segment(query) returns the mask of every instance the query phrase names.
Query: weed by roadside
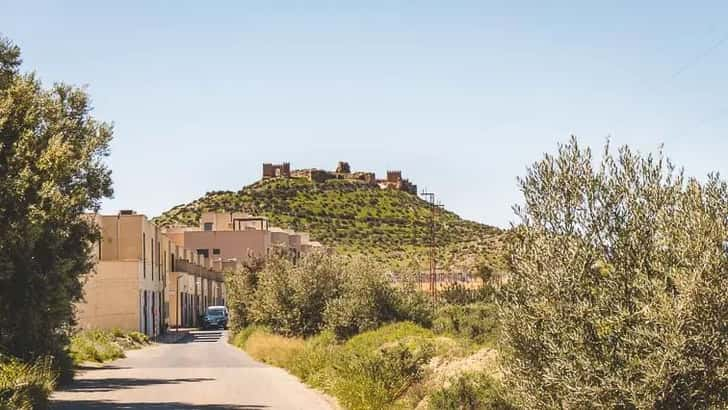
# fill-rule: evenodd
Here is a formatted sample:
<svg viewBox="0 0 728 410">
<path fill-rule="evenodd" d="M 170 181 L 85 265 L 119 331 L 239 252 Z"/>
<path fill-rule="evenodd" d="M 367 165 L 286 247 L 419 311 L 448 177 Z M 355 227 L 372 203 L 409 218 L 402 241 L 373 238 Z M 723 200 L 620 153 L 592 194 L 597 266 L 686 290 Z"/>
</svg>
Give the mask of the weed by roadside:
<svg viewBox="0 0 728 410">
<path fill-rule="evenodd" d="M 269 333 L 263 330 L 258 330 L 250 335 L 245 342 L 244 346 L 247 352 L 252 356 L 259 360 L 272 365 L 280 367 L 289 368 L 297 356 L 304 349 L 304 342 L 302 338 L 291 338 Z"/>
<path fill-rule="evenodd" d="M 447 385 L 433 392 L 428 399 L 428 407 L 432 410 L 510 410 L 515 409 L 506 399 L 500 380 L 485 372 L 475 372 L 462 374 L 449 381 Z"/>
<path fill-rule="evenodd" d="M 0 354 L 0 409 L 26 410 L 37 409 L 43 409 L 48 407 L 48 398 L 55 387 L 57 378 L 57 373 L 53 371 L 51 358 L 40 358 L 33 363 L 25 363 L 13 358 Z"/>
<path fill-rule="evenodd" d="M 298 338 L 289 338 L 274 334 L 262 327 L 247 327 L 230 339 L 232 343 L 245 350 L 254 358 L 287 369 L 307 384 L 334 396 L 347 409 L 373 409 L 414 408 L 432 391 L 441 387 L 440 373 L 434 370 L 432 364 L 445 366 L 460 357 L 472 354 L 471 342 L 438 335 L 411 322 L 398 322 L 356 335 L 345 341 L 338 340 L 333 331 L 324 331 L 305 340 Z"/>
<path fill-rule="evenodd" d="M 70 354 L 75 364 L 79 364 L 85 362 L 96 362 L 101 363 L 107 361 L 125 357 L 124 350 L 137 349 L 149 344 L 149 340 L 147 336 L 139 332 L 127 332 L 117 329 L 111 330 L 93 329 L 78 332 L 71 338 L 70 349 Z"/>
</svg>

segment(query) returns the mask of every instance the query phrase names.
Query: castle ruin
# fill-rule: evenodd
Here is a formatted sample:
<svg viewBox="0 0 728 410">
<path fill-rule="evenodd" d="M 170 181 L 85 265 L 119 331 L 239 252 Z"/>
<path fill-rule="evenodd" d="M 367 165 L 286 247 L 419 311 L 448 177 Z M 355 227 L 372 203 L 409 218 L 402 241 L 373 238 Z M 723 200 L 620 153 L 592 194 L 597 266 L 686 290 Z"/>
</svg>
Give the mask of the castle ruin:
<svg viewBox="0 0 728 410">
<path fill-rule="evenodd" d="M 289 162 L 278 164 L 263 163 L 263 170 L 262 179 L 277 178 L 288 178 L 292 177 L 305 178 L 316 183 L 323 183 L 332 179 L 349 180 L 360 181 L 371 186 L 377 186 L 383 189 L 391 189 L 403 191 L 417 196 L 417 185 L 411 183 L 408 179 L 402 178 L 402 172 L 399 170 L 388 170 L 386 173 L 386 179 L 377 179 L 375 173 L 358 171 L 352 173 L 349 163 L 344 161 L 339 161 L 334 171 L 323 170 L 314 168 L 295 170 L 291 171 Z"/>
<path fill-rule="evenodd" d="M 280 164 L 263 163 L 263 170 L 262 177 L 263 179 L 279 177 L 285 177 L 287 178 L 291 176 L 290 167 L 290 163 L 286 162 Z"/>
</svg>

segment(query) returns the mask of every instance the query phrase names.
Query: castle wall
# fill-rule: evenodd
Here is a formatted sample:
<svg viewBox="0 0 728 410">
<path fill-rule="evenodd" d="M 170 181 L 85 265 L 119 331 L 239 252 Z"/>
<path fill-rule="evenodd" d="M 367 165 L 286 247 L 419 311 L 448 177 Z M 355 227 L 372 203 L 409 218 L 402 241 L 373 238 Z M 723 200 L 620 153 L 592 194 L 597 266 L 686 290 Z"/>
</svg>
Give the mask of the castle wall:
<svg viewBox="0 0 728 410">
<path fill-rule="evenodd" d="M 262 170 L 262 175 L 263 179 L 270 178 L 281 177 L 285 177 L 287 178 L 291 176 L 290 167 L 290 163 L 286 162 L 285 163 L 279 164 L 263 163 Z"/>
<path fill-rule="evenodd" d="M 373 186 L 378 186 L 383 189 L 395 189 L 417 195 L 417 186 L 413 184 L 407 179 L 402 179 L 402 172 L 398 170 L 388 170 L 386 174 L 386 179 L 378 180 L 374 172 L 351 172 L 351 168 L 348 162 L 339 161 L 335 171 L 331 171 L 316 169 L 301 169 L 291 172 L 289 163 L 277 164 L 263 163 L 263 179 L 279 177 L 299 177 L 306 178 L 315 183 L 323 183 L 331 179 L 354 180 L 362 181 Z"/>
</svg>

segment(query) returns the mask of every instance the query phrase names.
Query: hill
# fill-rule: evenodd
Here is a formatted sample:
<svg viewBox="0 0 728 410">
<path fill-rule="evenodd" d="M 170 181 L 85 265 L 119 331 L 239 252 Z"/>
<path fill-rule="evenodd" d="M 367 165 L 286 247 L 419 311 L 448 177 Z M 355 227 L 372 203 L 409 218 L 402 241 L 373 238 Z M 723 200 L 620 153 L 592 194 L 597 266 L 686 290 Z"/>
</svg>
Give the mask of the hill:
<svg viewBox="0 0 728 410">
<path fill-rule="evenodd" d="M 160 227 L 176 223 L 196 225 L 202 211 L 244 211 L 269 218 L 272 225 L 311 233 L 312 238 L 345 254 L 367 254 L 391 265 L 406 268 L 415 263 L 422 268 L 426 267 L 430 232 L 431 209 L 429 203 L 408 192 L 392 189 L 381 189 L 361 181 L 346 179 L 333 179 L 317 183 L 303 177 L 264 179 L 237 191 L 214 191 L 188 204 L 178 205 L 154 219 Z M 501 246 L 502 231 L 497 228 L 462 219 L 450 211 L 438 209 L 436 222 L 439 267 L 449 271 L 469 271 L 479 258 L 497 253 Z"/>
</svg>

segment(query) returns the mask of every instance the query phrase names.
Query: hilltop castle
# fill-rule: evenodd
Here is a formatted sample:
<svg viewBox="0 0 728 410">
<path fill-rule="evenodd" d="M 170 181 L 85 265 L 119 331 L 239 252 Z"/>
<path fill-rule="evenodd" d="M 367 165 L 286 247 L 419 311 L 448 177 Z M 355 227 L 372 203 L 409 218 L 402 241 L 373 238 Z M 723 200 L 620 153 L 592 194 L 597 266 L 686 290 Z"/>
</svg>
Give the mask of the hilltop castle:
<svg viewBox="0 0 728 410">
<path fill-rule="evenodd" d="M 348 162 L 340 161 L 337 165 L 335 171 L 330 171 L 312 168 L 308 169 L 291 170 L 290 163 L 286 162 L 279 164 L 263 163 L 262 175 L 262 179 L 275 178 L 284 178 L 299 177 L 306 178 L 313 182 L 322 183 L 328 180 L 333 179 L 354 180 L 361 181 L 373 186 L 378 186 L 383 189 L 395 189 L 417 195 L 417 186 L 413 184 L 407 179 L 402 178 L 402 172 L 398 170 L 388 170 L 385 179 L 377 179 L 375 173 L 371 172 L 351 172 L 351 168 Z"/>
</svg>

